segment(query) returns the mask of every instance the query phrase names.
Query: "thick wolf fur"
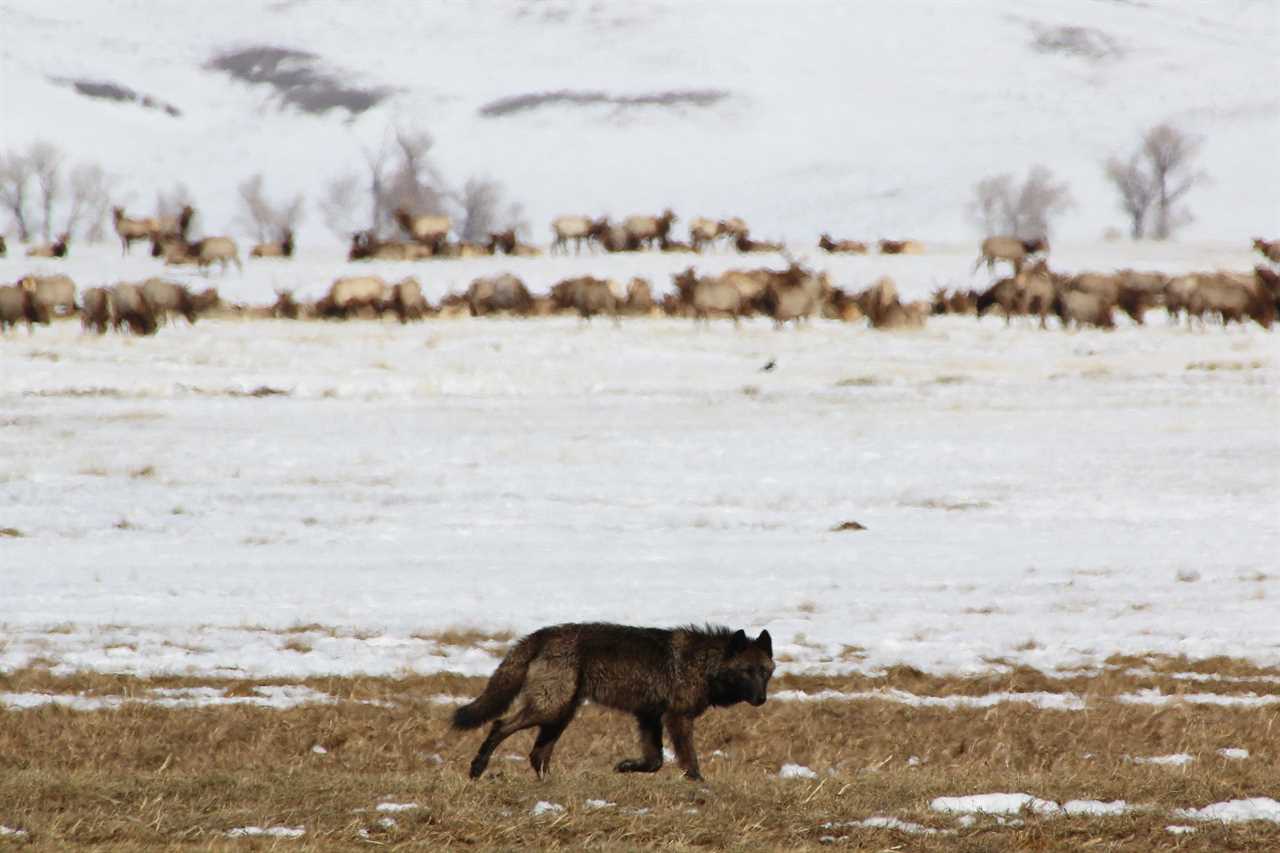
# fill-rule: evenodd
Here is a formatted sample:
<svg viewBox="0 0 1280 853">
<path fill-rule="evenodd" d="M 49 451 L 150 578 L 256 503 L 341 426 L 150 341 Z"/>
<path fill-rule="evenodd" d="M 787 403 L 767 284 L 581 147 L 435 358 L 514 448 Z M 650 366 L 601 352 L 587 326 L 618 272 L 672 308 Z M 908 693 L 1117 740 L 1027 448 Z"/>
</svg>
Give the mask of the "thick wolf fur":
<svg viewBox="0 0 1280 853">
<path fill-rule="evenodd" d="M 622 760 L 615 768 L 617 772 L 655 772 L 663 765 L 662 736 L 664 725 L 669 731 L 678 762 L 688 779 L 701 779 L 693 743 L 693 721 L 710 706 L 727 706 L 745 701 L 757 706 L 765 702 L 768 682 L 774 670 L 771 639 L 765 630 L 753 641 L 743 631 L 714 626 L 665 629 L 595 623 L 556 625 L 539 630 L 521 639 L 499 665 L 479 698 L 455 711 L 453 723 L 456 728 L 473 729 L 492 719 L 493 726 L 470 766 L 470 778 L 479 778 L 499 744 L 515 732 L 536 726 L 539 730 L 529 761 L 539 778 L 548 772 L 553 748 L 584 699 L 635 715 L 639 726 L 642 758 Z"/>
</svg>

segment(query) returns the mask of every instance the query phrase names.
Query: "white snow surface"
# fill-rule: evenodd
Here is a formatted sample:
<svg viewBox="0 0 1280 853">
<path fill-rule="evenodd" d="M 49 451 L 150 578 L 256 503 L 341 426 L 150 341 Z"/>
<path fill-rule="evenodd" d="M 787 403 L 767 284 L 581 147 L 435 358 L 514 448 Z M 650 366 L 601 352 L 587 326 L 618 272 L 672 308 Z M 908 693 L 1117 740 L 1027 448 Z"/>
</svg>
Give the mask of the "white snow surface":
<svg viewBox="0 0 1280 853">
<path fill-rule="evenodd" d="M 1191 693 L 1165 694 L 1157 688 L 1148 688 L 1131 693 L 1116 695 L 1116 701 L 1132 704 L 1144 704 L 1160 706 L 1184 703 L 1190 704 L 1215 705 L 1234 707 L 1261 707 L 1280 703 L 1280 695 L 1269 694 L 1259 695 L 1253 693 L 1235 694 Z"/>
<path fill-rule="evenodd" d="M 1199 809 L 1186 809 L 1175 812 L 1176 817 L 1187 819 L 1205 821 L 1220 821 L 1226 823 L 1261 821 L 1280 823 L 1280 802 L 1268 797 L 1257 797 L 1214 803 Z"/>
<path fill-rule="evenodd" d="M 1132 763 L 1137 764 L 1164 766 L 1184 766 L 1195 762 L 1195 757 L 1187 753 L 1178 753 L 1160 756 L 1134 756 L 1129 758 Z"/>
<path fill-rule="evenodd" d="M 1250 754 L 1249 750 L 1243 748 L 1229 747 L 1217 749 L 1217 754 L 1223 758 L 1236 761 L 1249 759 Z"/>
<path fill-rule="evenodd" d="M 226 696 L 221 688 L 203 687 L 153 689 L 142 695 L 126 696 L 0 692 L 0 708 L 23 710 L 55 705 L 71 710 L 84 711 L 108 710 L 134 704 L 143 704 L 169 708 L 190 708 L 229 705 L 250 705 L 281 710 L 308 704 L 328 704 L 336 700 L 331 696 L 304 686 L 284 685 L 266 685 L 253 688 L 258 695 L 242 696 Z"/>
<path fill-rule="evenodd" d="M 225 834 L 229 837 L 259 837 L 282 838 L 301 838 L 305 833 L 305 827 L 286 827 L 282 826 L 270 827 L 246 826 L 231 829 Z"/>
<path fill-rule="evenodd" d="M 775 692 L 770 698 L 776 701 L 860 701 L 877 700 L 909 705 L 915 707 L 974 708 L 987 708 L 1000 704 L 1012 703 L 1029 704 L 1046 710 L 1083 710 L 1087 707 L 1084 699 L 1075 694 L 1042 692 L 1014 693 L 1005 692 L 976 696 L 957 695 L 947 696 L 922 696 L 895 688 L 884 688 L 868 691 L 846 691 L 826 690 L 811 692 L 792 690 Z"/>
<path fill-rule="evenodd" d="M 429 3 L 388 0 L 375 13 L 340 0 L 270 4 L 233 0 L 205 7 L 14 0 L 5 4 L 6 50 L 0 61 L 0 148 L 51 138 L 78 160 L 100 162 L 123 179 L 119 193 L 148 210 L 156 190 L 180 180 L 191 184 L 212 234 L 234 228 L 237 182 L 260 170 L 276 195 L 303 191 L 314 200 L 331 177 L 362 168 L 364 152 L 378 150 L 392 128 L 430 130 L 435 164 L 455 188 L 475 174 L 497 178 L 522 204 L 540 242 L 556 214 L 655 212 L 670 205 L 684 216 L 743 214 L 761 236 L 811 240 L 824 228 L 852 236 L 969 237 L 967 208 L 975 181 L 1044 162 L 1070 184 L 1076 204 L 1061 224 L 1064 237 L 1097 238 L 1104 226 L 1124 224 L 1100 165 L 1108 156 L 1130 153 L 1144 128 L 1170 120 L 1205 138 L 1199 164 L 1213 179 L 1191 194 L 1196 218 L 1187 235 L 1215 238 L 1280 230 L 1272 188 L 1280 184 L 1280 103 L 1275 94 L 1278 19 L 1270 2 L 1179 0 L 1150 4 L 1049 0 L 989 0 L 947 4 L 918 0 L 816 0 L 794 5 L 714 0 L 692 5 L 674 0 Z M 218 52 L 257 45 L 309 52 L 344 84 L 392 90 L 379 106 L 354 116 L 341 108 L 313 116 L 283 105 L 274 88 L 238 82 L 205 66 Z M 551 106 L 489 118 L 480 109 L 498 99 L 565 90 L 623 97 L 692 90 L 721 90 L 727 96 L 711 106 Z M 79 95 L 59 79 L 120 84 L 180 108 L 181 115 Z M 331 239 L 313 210 L 301 238 L 305 244 Z"/>
<path fill-rule="evenodd" d="M 585 325 L 574 319 L 320 323 L 215 321 L 163 329 L 156 338 L 85 337 L 73 322 L 0 336 L 0 525 L 22 535 L 0 538 L 0 668 L 46 662 L 52 669 L 270 677 L 448 671 L 488 675 L 503 645 L 450 646 L 432 633 L 456 628 L 523 633 L 554 622 L 600 620 L 659 625 L 712 622 L 772 631 L 781 672 L 874 672 L 895 664 L 965 675 L 1001 666 L 1098 667 L 1112 654 L 1224 655 L 1280 665 L 1280 644 L 1273 629 L 1280 494 L 1280 337 L 1256 327 L 1186 331 L 1153 312 L 1146 327 L 1069 334 L 991 318 L 936 318 L 920 333 L 884 334 L 830 321 L 778 333 L 764 320 L 704 327 L 662 318 Z M 1061 268 L 1247 269 L 1248 251 L 1238 247 L 1081 245 L 1054 252 Z M 912 257 L 831 261 L 835 283 L 857 287 L 886 270 L 910 299 L 956 277 L 967 283 L 972 247 Z M 521 271 L 538 291 L 567 274 L 647 275 L 665 288 L 682 258 L 640 256 L 530 260 Z M 305 256 L 293 265 L 256 265 L 213 282 L 248 299 L 307 276 L 314 296 L 339 270 L 324 257 Z M 434 299 L 505 261 L 437 262 L 418 272 Z M 83 287 L 117 275 L 107 248 L 76 254 L 64 266 Z M 1143 693 L 1132 701 L 1272 702 L 1269 697 Z M 721 268 L 783 261 L 719 256 L 700 263 Z M 133 257 L 127 278 L 154 273 L 155 263 Z M 0 258 L 0 281 L 33 265 Z M 853 518 L 869 529 L 835 534 L 830 528 Z M 287 393 L 259 398 L 244 395 L 264 387 Z"/>
<path fill-rule="evenodd" d="M 816 772 L 806 766 L 792 763 L 787 763 L 782 766 L 777 774 L 779 778 L 786 779 L 816 779 L 818 775 Z"/>
<path fill-rule="evenodd" d="M 1025 793 L 991 793 L 965 796 L 945 797 L 937 797 L 931 803 L 930 807 L 933 811 L 957 814 L 1017 815 L 1025 808 L 1039 814 L 1050 815 L 1059 813 L 1062 807 L 1054 801 L 1041 799 Z"/>
<path fill-rule="evenodd" d="M 540 816 L 546 814 L 553 814 L 565 812 L 565 806 L 549 801 L 537 801 L 531 809 L 532 816 Z"/>
</svg>

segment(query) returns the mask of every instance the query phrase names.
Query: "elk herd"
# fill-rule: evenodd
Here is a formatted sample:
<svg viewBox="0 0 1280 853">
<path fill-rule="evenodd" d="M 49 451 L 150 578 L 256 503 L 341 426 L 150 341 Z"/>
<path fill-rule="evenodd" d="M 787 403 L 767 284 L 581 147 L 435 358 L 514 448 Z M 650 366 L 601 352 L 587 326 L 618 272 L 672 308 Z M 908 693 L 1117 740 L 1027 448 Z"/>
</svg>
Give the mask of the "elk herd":
<svg viewBox="0 0 1280 853">
<path fill-rule="evenodd" d="M 28 328 L 78 313 L 85 330 L 104 334 L 109 328 L 147 336 L 179 316 L 193 324 L 201 313 L 218 312 L 224 316 L 335 319 L 394 315 L 402 324 L 435 316 L 543 316 L 566 312 L 580 317 L 667 316 L 706 321 L 767 316 L 779 327 L 819 318 L 866 322 L 878 329 L 919 328 L 930 315 L 1001 313 L 1007 324 L 1022 316 L 1046 329 L 1051 316 L 1064 328 L 1114 328 L 1117 311 L 1141 326 L 1150 310 L 1163 307 L 1172 321 L 1238 323 L 1253 321 L 1269 330 L 1280 309 L 1280 241 L 1253 240 L 1253 247 L 1267 260 L 1249 273 L 1215 271 L 1171 276 L 1149 271 L 1063 273 L 1049 268 L 1047 241 L 998 236 L 983 240 L 973 270 L 1007 263 L 1012 273 L 983 290 L 936 290 L 931 300 L 904 301 L 887 276 L 859 290 L 834 286 L 828 273 L 811 269 L 793 259 L 782 246 L 754 242 L 744 221 L 696 219 L 690 225 L 690 252 L 724 241 L 746 252 L 765 245 L 789 261 L 786 269 L 734 269 L 714 275 L 699 274 L 693 266 L 675 274 L 660 298 L 649 281 L 638 277 L 626 283 L 584 275 L 565 279 L 536 295 L 513 273 L 474 279 L 463 293 L 451 293 L 432 306 L 413 276 L 392 284 L 373 274 L 341 277 L 315 302 L 299 302 L 289 291 L 279 291 L 273 306 L 224 305 L 214 288 L 193 293 L 186 285 L 155 277 L 85 290 L 78 301 L 75 283 L 66 275 L 27 275 L 14 284 L 0 285 L 0 332 L 25 323 Z M 494 233 L 486 245 L 451 242 L 448 217 L 416 216 L 400 209 L 394 214 L 409 240 L 384 242 L 369 233 L 356 234 L 351 257 L 393 258 L 533 253 L 510 231 Z M 235 242 L 227 237 L 188 238 L 193 209 L 187 206 L 176 216 L 133 219 L 116 207 L 114 219 L 123 254 L 137 241 L 150 241 L 153 253 L 171 264 L 241 264 Z M 552 253 L 587 247 L 672 250 L 671 227 L 676 218 L 669 210 L 658 216 L 631 216 L 615 226 L 607 218 L 561 217 L 555 220 Z M 251 257 L 291 257 L 292 233 L 286 231 L 281 242 L 255 245 Z M 864 253 L 872 248 L 865 243 L 835 240 L 823 233 L 818 246 L 827 253 Z M 879 241 L 881 253 L 916 253 L 921 245 L 908 241 Z M 58 257 L 56 246 L 34 257 Z"/>
</svg>

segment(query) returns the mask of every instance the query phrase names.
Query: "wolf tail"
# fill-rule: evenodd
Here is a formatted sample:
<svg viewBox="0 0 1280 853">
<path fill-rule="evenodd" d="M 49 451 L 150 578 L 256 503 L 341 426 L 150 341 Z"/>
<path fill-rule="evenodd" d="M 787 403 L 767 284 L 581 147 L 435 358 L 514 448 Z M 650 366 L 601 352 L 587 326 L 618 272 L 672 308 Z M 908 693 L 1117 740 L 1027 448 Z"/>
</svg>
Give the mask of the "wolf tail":
<svg viewBox="0 0 1280 853">
<path fill-rule="evenodd" d="M 452 723 L 457 729 L 475 729 L 490 720 L 497 718 L 507 709 L 523 687 L 526 680 L 529 664 L 541 649 L 541 638 L 535 634 L 522 639 L 504 658 L 488 682 L 480 696 L 471 702 L 458 708 L 454 713 Z"/>
</svg>

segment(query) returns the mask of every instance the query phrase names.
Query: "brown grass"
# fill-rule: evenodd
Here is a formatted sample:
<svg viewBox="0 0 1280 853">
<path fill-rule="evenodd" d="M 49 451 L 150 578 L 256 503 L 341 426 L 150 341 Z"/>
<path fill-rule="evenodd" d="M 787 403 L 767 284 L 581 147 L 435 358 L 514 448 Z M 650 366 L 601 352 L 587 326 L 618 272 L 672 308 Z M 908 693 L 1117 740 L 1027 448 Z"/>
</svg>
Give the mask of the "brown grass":
<svg viewBox="0 0 1280 853">
<path fill-rule="evenodd" d="M 28 711 L 0 711 L 0 824 L 26 830 L 35 845 L 53 849 L 92 844 L 128 850 L 156 847 L 328 849 L 376 842 L 425 849 L 794 849 L 820 846 L 825 835 L 852 849 L 961 850 L 1280 850 L 1280 826 L 1200 824 L 1192 837 L 1168 834 L 1171 810 L 1248 797 L 1280 795 L 1275 773 L 1280 708 L 1240 709 L 1185 704 L 1157 707 L 1110 702 L 1105 698 L 1144 686 L 1179 691 L 1280 693 L 1280 684 L 1263 681 L 1189 685 L 1172 674 L 1198 672 L 1258 678 L 1277 674 L 1242 662 L 1122 658 L 1103 673 L 1050 675 L 1019 669 L 972 678 L 946 678 L 899 666 L 881 676 L 781 677 L 776 689 L 859 691 L 887 686 L 927 695 L 978 695 L 993 691 L 1069 690 L 1091 698 L 1088 712 L 1057 712 L 1012 703 L 981 710 L 918 708 L 884 701 L 778 702 L 709 712 L 698 724 L 697 741 L 707 783 L 686 783 L 671 766 L 650 777 L 614 775 L 613 763 L 637 751 L 630 721 L 592 705 L 584 707 L 557 749 L 553 778 L 537 782 L 525 761 L 532 734 L 518 734 L 501 747 L 485 779 L 469 783 L 464 770 L 482 736 L 448 729 L 449 706 L 430 703 L 432 694 L 475 695 L 484 680 L 447 674 L 398 678 L 316 678 L 301 680 L 216 680 L 177 676 L 147 679 L 93 672 L 57 678 L 39 667 L 0 674 L 0 692 L 46 692 L 143 697 L 154 687 L 217 686 L 230 695 L 250 697 L 261 684 L 300 683 L 340 699 L 339 703 L 274 710 L 245 705 L 173 710 L 138 703 L 114 711 L 74 712 L 50 706 Z M 933 797 L 1007 791 L 1054 799 L 1122 799 L 1151 809 L 1115 818 L 1042 818 L 1025 814 L 1019 827 L 980 817 L 970 828 L 928 808 Z M 872 815 L 892 816 L 956 834 L 929 836 L 823 823 L 861 820 Z M 246 825 L 306 827 L 300 840 L 231 840 L 224 832 Z M 1197 761 L 1180 768 L 1133 764 L 1127 758 L 1189 752 Z M 820 774 L 817 780 L 780 780 L 776 772 L 785 763 L 801 763 Z M 418 809 L 385 815 L 374 809 L 381 800 L 420 804 Z M 1248 748 L 1250 759 L 1227 762 L 1215 752 L 1225 746 Z M 541 799 L 563 805 L 566 811 L 534 817 L 529 809 Z M 587 799 L 607 800 L 617 805 L 590 810 Z"/>
</svg>

